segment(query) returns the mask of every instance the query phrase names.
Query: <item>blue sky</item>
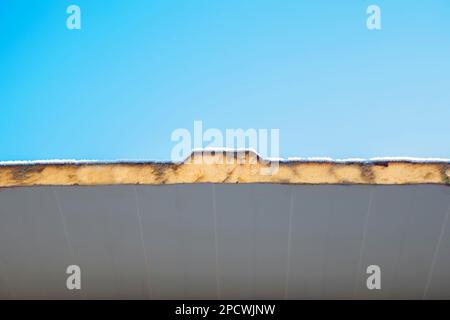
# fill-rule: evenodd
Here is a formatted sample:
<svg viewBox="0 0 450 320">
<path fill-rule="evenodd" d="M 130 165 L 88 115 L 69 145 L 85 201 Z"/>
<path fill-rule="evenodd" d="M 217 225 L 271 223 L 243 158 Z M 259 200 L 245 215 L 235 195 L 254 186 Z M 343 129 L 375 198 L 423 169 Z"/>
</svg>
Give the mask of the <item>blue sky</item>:
<svg viewBox="0 0 450 320">
<path fill-rule="evenodd" d="M 204 128 L 280 129 L 280 154 L 284 157 L 330 156 L 335 158 L 389 156 L 438 157 L 450 158 L 450 2 L 446 0 L 422 1 L 374 1 L 228 0 L 107 1 L 103 0 L 2 0 L 0 6 L 0 160 L 73 159 L 168 159 L 175 143 L 170 140 L 171 132 L 179 127 L 193 130 L 193 121 L 202 120 Z M 372 32 L 366 28 L 366 9 L 372 3 L 381 7 L 382 30 Z M 81 7 L 82 30 L 68 30 L 66 9 L 71 3 Z"/>
</svg>

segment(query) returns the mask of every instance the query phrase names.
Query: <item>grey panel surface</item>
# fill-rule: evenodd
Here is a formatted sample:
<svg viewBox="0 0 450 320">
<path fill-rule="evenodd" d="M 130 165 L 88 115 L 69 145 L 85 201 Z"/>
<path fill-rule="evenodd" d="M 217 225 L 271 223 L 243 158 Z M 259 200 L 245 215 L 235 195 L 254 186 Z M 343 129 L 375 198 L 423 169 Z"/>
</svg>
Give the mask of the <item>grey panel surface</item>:
<svg viewBox="0 0 450 320">
<path fill-rule="evenodd" d="M 85 294 L 84 298 L 135 298 L 144 297 L 146 292 L 145 260 L 140 238 L 138 217 L 132 188 L 122 188 L 114 186 L 105 186 L 100 188 L 92 187 L 82 187 L 74 192 L 69 188 L 53 190 L 57 195 L 65 222 L 68 240 L 71 246 L 73 264 L 80 266 L 84 279 L 80 293 Z"/>
<path fill-rule="evenodd" d="M 444 186 L 422 185 L 413 186 L 327 185 L 312 186 L 256 184 L 249 185 L 209 184 L 164 186 L 33 187 L 0 189 L 0 298 L 81 299 L 107 298 L 122 299 L 268 299 L 334 298 L 377 299 L 427 298 L 450 299 L 450 188 Z M 73 264 L 80 266 L 82 274 L 82 290 L 67 290 L 66 285 L 66 267 Z M 381 267 L 381 290 L 368 290 L 366 267 L 373 264 Z"/>
<path fill-rule="evenodd" d="M 213 210 L 212 201 L 212 187 L 207 185 L 198 185 L 194 188 L 185 188 L 185 186 L 180 186 L 136 187 L 139 208 L 142 218 L 142 227 L 145 246 L 148 258 L 148 262 L 150 289 L 150 297 L 156 299 L 185 299 L 189 298 L 196 299 L 216 298 L 216 275 Z"/>
<path fill-rule="evenodd" d="M 218 272 L 220 291 L 219 297 L 223 299 L 237 298 L 242 299 L 266 299 L 283 297 L 287 264 L 288 234 L 288 229 L 290 202 L 290 190 L 288 186 L 279 186 L 275 189 L 268 185 L 256 185 L 243 191 L 240 186 L 230 185 L 215 185 L 215 208 L 217 216 Z"/>
</svg>

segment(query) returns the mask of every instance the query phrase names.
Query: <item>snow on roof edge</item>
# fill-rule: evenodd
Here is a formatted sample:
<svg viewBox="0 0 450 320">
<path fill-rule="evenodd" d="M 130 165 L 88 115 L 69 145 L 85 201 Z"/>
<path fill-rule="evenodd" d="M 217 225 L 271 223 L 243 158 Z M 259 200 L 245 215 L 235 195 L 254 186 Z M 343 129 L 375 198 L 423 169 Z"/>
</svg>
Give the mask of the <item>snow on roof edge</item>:
<svg viewBox="0 0 450 320">
<path fill-rule="evenodd" d="M 423 163 L 450 163 L 450 158 L 431 158 L 409 157 L 407 156 L 403 157 L 399 156 L 389 157 L 357 158 L 352 158 L 334 159 L 330 157 L 290 157 L 286 158 L 274 157 L 263 157 L 252 150 L 245 149 L 241 150 L 229 150 L 207 149 L 202 150 L 195 150 L 192 152 L 206 151 L 210 152 L 212 151 L 221 152 L 225 151 L 229 152 L 232 151 L 236 152 L 249 151 L 253 152 L 262 158 L 267 161 L 290 162 L 322 162 L 326 163 L 330 162 L 335 163 L 366 163 L 389 162 L 400 162 Z M 127 159 L 105 160 L 93 160 L 83 159 L 79 160 L 75 159 L 50 159 L 46 160 L 20 160 L 0 161 L 0 166 L 40 165 L 50 165 L 54 164 L 61 165 L 71 165 L 94 164 L 102 165 L 103 164 L 121 164 L 129 163 L 134 164 L 157 163 L 172 163 L 172 161 L 157 160 L 151 159 Z"/>
</svg>

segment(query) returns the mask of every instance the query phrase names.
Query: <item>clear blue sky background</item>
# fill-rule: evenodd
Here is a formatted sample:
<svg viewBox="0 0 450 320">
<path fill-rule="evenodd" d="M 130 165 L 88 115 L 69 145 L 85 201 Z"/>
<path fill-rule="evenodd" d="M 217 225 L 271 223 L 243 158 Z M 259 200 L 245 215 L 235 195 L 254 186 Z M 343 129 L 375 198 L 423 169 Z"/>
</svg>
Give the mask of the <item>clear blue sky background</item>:
<svg viewBox="0 0 450 320">
<path fill-rule="evenodd" d="M 0 8 L 0 160 L 67 159 L 169 159 L 174 142 L 170 140 L 171 132 L 178 127 L 192 130 L 194 120 L 202 120 L 205 128 L 280 128 L 280 156 L 330 156 L 334 158 L 388 156 L 450 157 L 450 0 L 421 1 L 399 0 L 394 1 L 242 0 L 119 1 L 107 0 L 1 0 Z M 378 4 L 382 11 L 382 31 L 369 31 L 366 27 L 366 9 L 369 4 Z M 71 4 L 80 5 L 82 13 L 82 30 L 66 29 L 66 7 Z"/>
</svg>

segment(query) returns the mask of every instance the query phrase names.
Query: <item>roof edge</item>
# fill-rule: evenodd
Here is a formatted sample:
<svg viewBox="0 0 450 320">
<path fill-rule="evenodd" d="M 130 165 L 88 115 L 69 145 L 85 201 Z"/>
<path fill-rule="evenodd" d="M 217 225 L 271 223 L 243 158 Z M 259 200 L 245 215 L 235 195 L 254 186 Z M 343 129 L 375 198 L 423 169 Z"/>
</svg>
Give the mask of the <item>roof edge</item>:
<svg viewBox="0 0 450 320">
<path fill-rule="evenodd" d="M 314 160 L 310 158 L 290 160 L 267 160 L 252 151 L 202 151 L 194 152 L 182 162 L 116 161 L 112 162 L 92 161 L 65 161 L 47 162 L 3 163 L 0 167 L 0 187 L 38 186 L 59 185 L 67 186 L 76 185 L 106 185 L 139 184 L 156 185 L 202 183 L 222 183 L 227 184 L 244 183 L 307 184 L 371 184 L 376 185 L 393 184 L 450 184 L 450 161 L 423 159 L 375 158 L 378 160 L 365 160 L 361 161 L 353 159 L 343 160 Z"/>
</svg>

